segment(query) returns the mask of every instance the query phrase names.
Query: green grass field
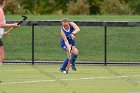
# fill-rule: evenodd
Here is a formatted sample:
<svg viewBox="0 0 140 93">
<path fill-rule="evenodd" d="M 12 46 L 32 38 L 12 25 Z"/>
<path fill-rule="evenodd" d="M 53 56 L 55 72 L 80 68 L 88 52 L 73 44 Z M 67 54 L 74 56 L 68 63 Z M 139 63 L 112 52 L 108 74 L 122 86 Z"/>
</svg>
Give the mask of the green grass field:
<svg viewBox="0 0 140 93">
<path fill-rule="evenodd" d="M 68 18 L 70 18 L 72 20 L 86 20 L 101 21 L 135 21 L 139 22 L 140 20 L 140 16 L 138 15 L 133 15 L 135 16 L 129 15 L 120 15 L 122 16 L 118 15 L 113 16 L 109 15 L 27 15 L 29 20 L 60 20 L 67 17 Z M 11 15 L 7 15 L 6 18 L 8 20 L 20 20 L 21 18 L 21 16 L 19 15 L 13 15 L 15 16 Z"/>
<path fill-rule="evenodd" d="M 58 69 L 59 65 L 34 65 L 36 66 L 28 65 L 3 65 L 1 66 L 0 67 L 0 93 L 140 93 L 140 71 L 139 66 L 89 66 L 84 66 L 78 65 L 77 67 L 78 71 L 74 72 L 70 70 L 68 74 L 63 74 L 58 71 Z"/>
<path fill-rule="evenodd" d="M 31 66 L 33 65 L 27 65 L 23 64 L 17 65 L 3 64 L 5 65 L 0 66 L 0 93 L 140 93 L 140 71 L 139 66 L 103 66 L 97 65 L 99 66 L 92 65 L 88 66 L 84 65 L 77 65 L 77 71 L 75 72 L 70 70 L 68 74 L 63 74 L 58 71 L 59 65 L 37 65 Z M 126 28 L 118 27 L 108 27 L 108 61 L 125 61 L 125 62 L 129 61 L 133 62 L 137 61 L 140 62 L 140 52 L 139 54 L 140 46 L 140 37 L 139 27 L 124 27 Z M 60 26 L 36 26 L 35 29 L 35 60 L 51 60 L 62 61 L 66 56 L 65 52 L 61 48 L 59 44 L 60 34 L 59 36 L 60 30 Z M 78 61 L 94 61 L 99 62 L 104 60 L 104 28 L 96 26 L 91 27 L 87 27 L 83 26 L 84 27 L 80 27 L 81 31 L 77 36 L 77 47 L 79 50 L 79 54 Z M 25 26 L 15 30 L 15 31 L 8 36 L 4 37 L 5 51 L 5 60 L 23 60 L 23 61 L 27 60 L 31 60 L 31 27 Z M 36 16 L 30 15 L 28 20 L 59 20 L 64 17 L 68 17 L 73 20 L 87 20 L 108 21 L 140 21 L 140 16 L 58 16 L 54 15 L 42 16 Z M 22 19 L 18 14 L 13 16 L 9 15 L 5 17 L 9 20 Z"/>
</svg>

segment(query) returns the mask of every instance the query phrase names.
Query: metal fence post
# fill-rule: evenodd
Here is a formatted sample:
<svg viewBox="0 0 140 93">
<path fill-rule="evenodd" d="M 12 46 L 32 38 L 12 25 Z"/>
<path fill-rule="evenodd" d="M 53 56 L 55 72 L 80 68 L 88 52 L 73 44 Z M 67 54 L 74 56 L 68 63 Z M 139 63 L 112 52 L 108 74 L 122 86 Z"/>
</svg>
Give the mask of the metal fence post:
<svg viewBox="0 0 140 93">
<path fill-rule="evenodd" d="M 32 65 L 34 65 L 34 29 L 35 25 L 33 23 L 32 28 Z"/>
<path fill-rule="evenodd" d="M 107 65 L 107 26 L 104 26 L 104 65 Z"/>
</svg>

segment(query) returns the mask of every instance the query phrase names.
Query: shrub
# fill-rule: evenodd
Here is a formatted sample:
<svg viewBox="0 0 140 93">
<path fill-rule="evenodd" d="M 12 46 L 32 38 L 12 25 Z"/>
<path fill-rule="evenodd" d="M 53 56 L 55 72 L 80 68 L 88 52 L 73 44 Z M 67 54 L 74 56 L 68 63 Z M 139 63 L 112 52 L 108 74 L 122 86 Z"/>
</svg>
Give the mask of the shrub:
<svg viewBox="0 0 140 93">
<path fill-rule="evenodd" d="M 19 4 L 20 3 L 16 1 L 18 0 L 7 0 L 6 3 L 5 10 L 6 14 L 30 14 L 29 10 L 25 9 L 24 10 L 24 6 L 22 6 Z"/>
<path fill-rule="evenodd" d="M 134 11 L 133 10 L 129 8 L 128 4 L 127 4 L 123 1 L 120 2 L 119 0 L 104 0 L 101 5 L 101 14 L 107 14 L 118 15 L 122 15 L 129 14 L 129 15 L 134 13 Z"/>
<path fill-rule="evenodd" d="M 85 15 L 89 14 L 89 6 L 88 2 L 87 2 L 84 0 L 76 0 L 76 2 L 72 1 L 71 1 L 67 4 L 68 14 L 77 15 Z"/>
<path fill-rule="evenodd" d="M 100 8 L 102 0 L 88 0 L 90 7 L 89 6 L 90 14 L 100 14 Z"/>
<path fill-rule="evenodd" d="M 140 14 L 140 0 L 128 0 L 128 3 L 131 8 L 135 10 L 135 14 Z"/>
</svg>

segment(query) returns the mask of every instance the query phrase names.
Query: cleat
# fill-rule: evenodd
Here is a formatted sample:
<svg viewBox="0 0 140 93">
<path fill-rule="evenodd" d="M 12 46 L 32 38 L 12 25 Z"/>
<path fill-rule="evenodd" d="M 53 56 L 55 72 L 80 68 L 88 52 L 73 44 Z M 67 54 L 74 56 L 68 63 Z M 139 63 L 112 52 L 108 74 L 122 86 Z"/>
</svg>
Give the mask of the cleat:
<svg viewBox="0 0 140 93">
<path fill-rule="evenodd" d="M 73 71 L 77 71 L 76 67 L 75 66 L 71 66 L 71 68 Z"/>
<path fill-rule="evenodd" d="M 58 70 L 64 74 L 67 74 L 69 72 L 65 70 L 62 70 L 61 68 Z"/>
<path fill-rule="evenodd" d="M 62 73 L 66 74 L 69 73 L 65 70 L 63 70 Z"/>
</svg>

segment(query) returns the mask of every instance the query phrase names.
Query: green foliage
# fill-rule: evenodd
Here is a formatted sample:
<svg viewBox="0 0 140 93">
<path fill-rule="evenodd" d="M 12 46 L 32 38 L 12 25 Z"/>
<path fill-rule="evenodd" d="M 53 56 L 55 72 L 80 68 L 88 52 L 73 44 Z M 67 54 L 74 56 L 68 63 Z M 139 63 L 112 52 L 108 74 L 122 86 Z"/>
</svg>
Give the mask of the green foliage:
<svg viewBox="0 0 140 93">
<path fill-rule="evenodd" d="M 101 14 L 106 14 L 119 15 L 123 15 L 130 14 L 128 15 L 133 14 L 133 10 L 129 8 L 128 3 L 127 5 L 124 1 L 114 0 L 105 0 L 102 2 L 101 9 Z"/>
<path fill-rule="evenodd" d="M 32 14 L 38 15 L 45 14 L 62 14 L 66 12 L 67 10 L 67 9 L 66 5 L 69 0 L 46 0 L 48 1 L 44 0 L 32 0 L 34 1 L 30 0 L 22 0 L 20 1 L 22 5 L 26 6 L 26 8 L 30 10 Z"/>
<path fill-rule="evenodd" d="M 135 14 L 140 14 L 140 0 L 129 0 L 128 5 L 129 3 L 129 6 L 133 9 L 135 9 Z"/>
<path fill-rule="evenodd" d="M 30 14 L 30 11 L 24 8 L 24 4 L 22 7 L 21 5 L 18 1 L 17 3 L 17 0 L 9 0 L 5 3 L 7 3 L 5 9 L 6 14 Z M 13 4 L 13 2 L 14 2 L 14 3 Z"/>
<path fill-rule="evenodd" d="M 49 14 L 57 14 L 61 15 L 64 14 L 81 15 L 96 14 L 94 15 L 101 14 L 111 14 L 115 15 L 115 14 L 119 15 L 128 14 L 140 14 L 140 0 L 7 0 L 7 2 L 5 10 L 7 14 L 32 14 L 36 15 Z"/>
<path fill-rule="evenodd" d="M 88 2 L 87 2 L 84 0 L 78 0 L 75 2 L 72 1 L 67 4 L 68 10 L 68 14 L 77 15 L 85 15 L 89 14 L 89 6 Z"/>
<path fill-rule="evenodd" d="M 90 12 L 90 14 L 100 14 L 100 12 L 101 0 L 88 0 L 90 7 L 89 6 Z"/>
</svg>

